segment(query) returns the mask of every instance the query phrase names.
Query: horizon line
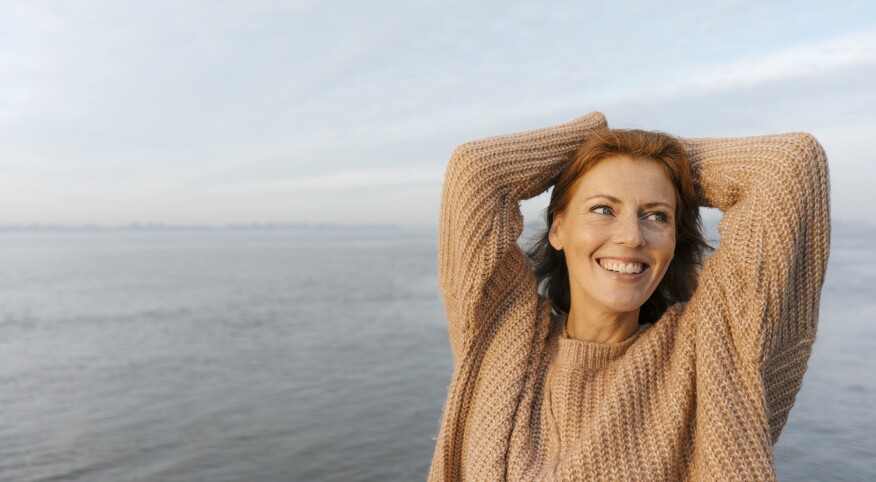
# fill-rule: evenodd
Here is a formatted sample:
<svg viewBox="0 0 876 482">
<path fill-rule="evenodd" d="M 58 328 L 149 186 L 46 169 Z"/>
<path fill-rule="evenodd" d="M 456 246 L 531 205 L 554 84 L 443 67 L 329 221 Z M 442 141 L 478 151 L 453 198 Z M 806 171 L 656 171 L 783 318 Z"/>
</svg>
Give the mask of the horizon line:
<svg viewBox="0 0 876 482">
<path fill-rule="evenodd" d="M 227 223 L 195 223 L 131 222 L 126 224 L 66 223 L 30 223 L 0 224 L 0 232 L 27 231 L 115 231 L 158 230 L 187 230 L 280 229 L 376 229 L 437 228 L 439 223 L 421 224 L 376 223 L 350 224 L 346 223 L 308 222 L 249 222 Z M 860 219 L 831 219 L 831 225 L 842 225 L 847 226 L 856 224 L 860 226 L 876 229 L 876 221 Z M 545 228 L 545 220 L 539 219 L 524 220 L 524 228 Z M 703 216 L 703 224 L 717 223 L 722 216 L 713 219 L 709 216 Z"/>
</svg>

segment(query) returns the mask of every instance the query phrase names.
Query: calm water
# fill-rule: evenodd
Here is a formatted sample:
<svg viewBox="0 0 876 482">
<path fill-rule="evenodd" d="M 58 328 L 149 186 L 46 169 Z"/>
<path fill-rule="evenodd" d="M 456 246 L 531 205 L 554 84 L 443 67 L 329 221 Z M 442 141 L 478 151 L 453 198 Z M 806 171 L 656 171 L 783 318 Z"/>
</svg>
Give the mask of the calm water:
<svg viewBox="0 0 876 482">
<path fill-rule="evenodd" d="M 0 232 L 0 480 L 23 481 L 69 480 L 105 481 L 178 480 L 412 481 L 426 478 L 452 366 L 443 311 L 437 286 L 435 231 L 416 229 L 243 230 L 28 232 Z M 873 480 L 876 476 L 876 377 L 876 230 L 835 224 L 828 279 L 824 288 L 819 335 L 804 384 L 775 452 L 781 480 Z"/>
</svg>

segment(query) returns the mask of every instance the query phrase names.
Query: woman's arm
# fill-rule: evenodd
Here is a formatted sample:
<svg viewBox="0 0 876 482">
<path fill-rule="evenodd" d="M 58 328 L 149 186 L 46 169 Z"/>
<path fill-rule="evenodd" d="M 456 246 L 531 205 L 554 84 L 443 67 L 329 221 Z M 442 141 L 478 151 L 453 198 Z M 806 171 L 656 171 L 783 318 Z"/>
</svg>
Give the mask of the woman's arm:
<svg viewBox="0 0 876 482">
<path fill-rule="evenodd" d="M 493 330 L 505 315 L 517 309 L 525 296 L 537 297 L 535 277 L 525 255 L 516 244 L 524 225 L 518 202 L 537 195 L 546 190 L 566 166 L 571 156 L 593 130 L 606 128 L 606 120 L 601 113 L 593 112 L 567 123 L 530 131 L 492 137 L 463 144 L 455 148 L 446 170 L 441 203 L 439 226 L 439 285 L 444 298 L 452 351 L 455 362 L 459 362 L 467 347 L 479 334 Z"/>
<path fill-rule="evenodd" d="M 716 354 L 713 344 L 728 340 L 736 359 L 758 371 L 763 382 L 774 443 L 777 438 L 800 387 L 816 333 L 821 289 L 828 260 L 830 227 L 828 167 L 825 152 L 814 137 L 804 132 L 768 136 L 718 139 L 682 139 L 690 155 L 701 205 L 718 208 L 724 213 L 719 225 L 720 245 L 704 264 L 697 291 L 687 307 L 697 319 L 693 322 L 711 325 L 699 329 L 712 335 L 703 348 Z"/>
</svg>

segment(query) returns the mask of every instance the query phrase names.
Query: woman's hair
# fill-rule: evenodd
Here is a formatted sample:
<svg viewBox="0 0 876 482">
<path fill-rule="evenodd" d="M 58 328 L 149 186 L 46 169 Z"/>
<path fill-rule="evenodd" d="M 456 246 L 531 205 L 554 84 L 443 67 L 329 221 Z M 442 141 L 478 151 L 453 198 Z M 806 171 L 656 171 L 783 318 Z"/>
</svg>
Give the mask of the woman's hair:
<svg viewBox="0 0 876 482">
<path fill-rule="evenodd" d="M 638 130 L 604 129 L 595 133 L 577 150 L 568 166 L 555 183 L 549 205 L 545 211 L 546 228 L 527 249 L 527 254 L 532 262 L 538 285 L 544 289 L 544 294 L 551 300 L 554 311 L 568 313 L 571 305 L 570 280 L 564 252 L 556 250 L 550 243 L 549 234 L 556 215 L 563 212 L 569 205 L 579 181 L 592 167 L 605 158 L 618 155 L 651 160 L 659 164 L 673 184 L 676 200 L 676 244 L 673 258 L 663 278 L 651 296 L 640 308 L 639 324 L 656 322 L 671 304 L 689 300 L 697 286 L 699 273 L 707 250 L 712 250 L 702 235 L 699 209 L 691 169 L 685 149 L 678 140 L 664 133 Z"/>
</svg>

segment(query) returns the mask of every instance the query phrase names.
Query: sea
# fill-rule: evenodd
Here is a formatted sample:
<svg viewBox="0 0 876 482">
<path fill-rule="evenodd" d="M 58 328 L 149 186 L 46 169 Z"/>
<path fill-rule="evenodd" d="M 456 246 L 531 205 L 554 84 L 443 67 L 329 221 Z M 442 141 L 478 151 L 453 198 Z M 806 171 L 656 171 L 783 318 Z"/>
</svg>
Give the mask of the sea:
<svg viewBox="0 0 876 482">
<path fill-rule="evenodd" d="M 80 229 L 0 229 L 0 481 L 413 481 L 426 480 L 452 369 L 445 315 L 437 283 L 437 231 L 431 227 L 276 227 Z M 824 284 L 817 339 L 800 394 L 774 451 L 779 479 L 791 481 L 876 481 L 876 245 L 876 226 L 834 221 L 828 276 Z"/>
</svg>

